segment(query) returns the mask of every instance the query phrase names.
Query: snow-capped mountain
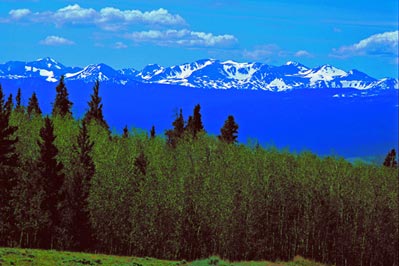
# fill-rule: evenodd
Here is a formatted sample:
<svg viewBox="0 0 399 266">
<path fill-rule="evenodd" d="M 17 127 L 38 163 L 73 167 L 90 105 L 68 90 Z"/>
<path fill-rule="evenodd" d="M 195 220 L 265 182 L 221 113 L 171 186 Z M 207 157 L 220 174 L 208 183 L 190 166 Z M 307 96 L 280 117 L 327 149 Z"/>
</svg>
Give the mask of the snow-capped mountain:
<svg viewBox="0 0 399 266">
<path fill-rule="evenodd" d="M 60 76 L 67 72 L 77 71 L 78 68 L 71 67 L 67 67 L 58 62 L 51 58 L 47 57 L 46 58 L 42 58 L 32 62 L 10 61 L 4 64 L 0 64 L 0 79 L 17 79 L 36 78 L 40 78 L 44 79 L 49 82 L 57 82 Z"/>
<path fill-rule="evenodd" d="M 280 66 L 274 66 L 255 62 L 241 63 L 229 60 L 225 61 L 206 59 L 190 63 L 168 67 L 152 64 L 147 66 L 140 71 L 131 68 L 127 69 L 116 70 L 104 64 L 89 65 L 83 68 L 75 67 L 67 67 L 51 58 L 45 58 L 30 62 L 11 61 L 0 65 L 0 78 L 9 80 L 39 78 L 49 82 L 57 82 L 63 74 L 66 80 L 80 80 L 86 82 L 92 82 L 96 80 L 124 85 L 130 81 L 157 84 L 169 84 L 208 89 L 242 89 L 276 91 L 284 91 L 296 89 L 341 88 L 350 88 L 359 90 L 398 89 L 398 80 L 393 78 L 375 79 L 362 72 L 355 70 L 345 71 L 330 65 L 325 65 L 314 68 L 309 68 L 299 63 L 290 61 Z"/>
</svg>

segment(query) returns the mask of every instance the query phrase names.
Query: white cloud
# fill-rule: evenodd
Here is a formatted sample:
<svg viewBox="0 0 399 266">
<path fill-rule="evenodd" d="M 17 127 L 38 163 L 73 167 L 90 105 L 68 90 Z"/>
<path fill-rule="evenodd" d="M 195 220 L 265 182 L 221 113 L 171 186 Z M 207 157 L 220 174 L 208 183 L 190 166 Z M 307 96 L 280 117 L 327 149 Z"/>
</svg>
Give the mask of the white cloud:
<svg viewBox="0 0 399 266">
<path fill-rule="evenodd" d="M 31 11 L 28 9 L 14 9 L 16 10 L 11 10 L 9 13 L 9 14 L 11 18 L 11 19 L 18 20 L 24 17 L 29 15 L 30 13 L 31 15 Z"/>
<path fill-rule="evenodd" d="M 197 47 L 209 47 L 230 46 L 236 43 L 237 41 L 236 37 L 227 34 L 223 35 L 215 35 L 211 33 L 199 32 L 192 31 L 185 29 L 181 30 L 168 30 L 164 31 L 154 30 L 135 32 L 129 34 L 125 34 L 125 38 L 133 41 L 137 43 L 145 42 L 152 43 L 163 46 L 174 46 Z"/>
<path fill-rule="evenodd" d="M 52 46 L 68 45 L 72 45 L 76 44 L 72 41 L 62 37 L 56 36 L 49 36 L 39 42 L 39 43 L 43 45 Z"/>
<path fill-rule="evenodd" d="M 115 49 L 123 49 L 128 48 L 128 46 L 122 42 L 116 42 L 114 46 Z"/>
<path fill-rule="evenodd" d="M 77 24 L 84 23 L 89 23 L 95 19 L 97 13 L 94 9 L 90 8 L 86 9 L 79 6 L 80 5 L 74 4 L 76 5 L 70 5 L 66 7 L 60 9 L 53 13 L 54 12 L 50 12 L 38 13 L 36 14 L 40 19 L 48 17 L 53 19 L 55 23 L 59 24 L 60 25 L 67 23 Z"/>
<path fill-rule="evenodd" d="M 313 57 L 313 55 L 309 52 L 305 50 L 301 50 L 297 51 L 294 55 L 296 57 Z"/>
<path fill-rule="evenodd" d="M 176 14 L 171 14 L 168 10 L 161 8 L 157 10 L 147 11 L 144 12 L 139 10 L 122 10 L 111 7 L 107 7 L 100 10 L 96 10 L 92 8 L 84 8 L 77 4 L 73 4 L 54 11 L 49 11 L 32 13 L 29 9 L 23 9 L 11 10 L 9 13 L 10 17 L 8 21 L 11 22 L 23 18 L 30 22 L 39 23 L 53 23 L 60 27 L 65 24 L 80 25 L 94 25 L 107 30 L 117 30 L 125 26 L 132 24 L 143 24 L 166 25 L 184 25 L 186 24 L 183 18 Z"/>
<path fill-rule="evenodd" d="M 270 45 L 266 45 L 256 46 L 254 49 L 250 50 L 244 50 L 243 53 L 243 57 L 247 59 L 258 61 L 262 60 L 262 61 L 266 62 L 270 62 L 273 58 L 280 57 L 285 57 L 288 53 L 284 51 L 278 46 L 273 44 L 268 44 Z"/>
<path fill-rule="evenodd" d="M 381 55 L 390 56 L 398 56 L 398 37 L 399 31 L 395 31 L 391 32 L 387 32 L 373 35 L 354 44 L 347 46 L 343 46 L 337 49 L 333 49 L 331 56 L 345 58 L 353 56 Z"/>
</svg>

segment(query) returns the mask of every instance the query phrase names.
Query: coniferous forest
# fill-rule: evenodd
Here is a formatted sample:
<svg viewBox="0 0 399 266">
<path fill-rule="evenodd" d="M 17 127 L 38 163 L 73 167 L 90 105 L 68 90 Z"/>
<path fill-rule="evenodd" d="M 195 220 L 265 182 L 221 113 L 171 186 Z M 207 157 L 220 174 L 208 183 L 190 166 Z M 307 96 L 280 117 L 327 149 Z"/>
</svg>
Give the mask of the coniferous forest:
<svg viewBox="0 0 399 266">
<path fill-rule="evenodd" d="M 395 150 L 390 151 L 383 165 L 352 164 L 342 158 L 318 156 L 309 152 L 297 154 L 257 145 L 236 143 L 239 128 L 232 115 L 221 121 L 220 136 L 208 135 L 201 119 L 201 108 L 198 104 L 186 121 L 181 109 L 167 132 L 156 132 L 155 126 L 148 132 L 126 127 L 122 134 L 112 133 L 103 116 L 99 82 L 95 82 L 85 116 L 77 120 L 73 116 L 67 88 L 62 78 L 57 86 L 51 116 L 43 116 L 40 107 L 40 100 L 34 95 L 23 95 L 19 89 L 17 96 L 5 96 L 0 86 L 0 246 L 81 251 L 188 260 L 217 255 L 230 260 L 289 260 L 298 255 L 324 263 L 339 265 L 399 265 L 398 171 Z M 28 106 L 21 106 L 21 99 L 30 97 Z"/>
</svg>

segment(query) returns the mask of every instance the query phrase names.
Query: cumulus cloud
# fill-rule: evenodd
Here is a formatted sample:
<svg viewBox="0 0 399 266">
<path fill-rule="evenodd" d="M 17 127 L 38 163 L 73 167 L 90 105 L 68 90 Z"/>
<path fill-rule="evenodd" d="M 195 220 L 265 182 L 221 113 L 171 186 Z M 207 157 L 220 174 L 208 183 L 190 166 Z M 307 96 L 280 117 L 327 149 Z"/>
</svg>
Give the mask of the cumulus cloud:
<svg viewBox="0 0 399 266">
<path fill-rule="evenodd" d="M 399 31 L 394 31 L 392 32 L 387 32 L 373 35 L 354 44 L 347 46 L 343 46 L 337 49 L 333 49 L 331 56 L 345 58 L 355 56 L 361 56 L 374 55 L 379 56 L 383 55 L 388 56 L 398 56 L 398 37 Z"/>
<path fill-rule="evenodd" d="M 294 55 L 296 57 L 313 57 L 313 55 L 309 52 L 305 50 L 301 50 L 297 51 Z"/>
<path fill-rule="evenodd" d="M 9 13 L 11 19 L 18 20 L 29 15 L 30 13 L 31 15 L 31 11 L 28 9 L 19 9 L 15 10 L 11 10 Z"/>
<path fill-rule="evenodd" d="M 58 27 L 66 24 L 79 25 L 94 25 L 102 28 L 106 30 L 117 30 L 125 26 L 132 24 L 143 24 L 166 25 L 185 25 L 184 19 L 180 16 L 176 14 L 171 14 L 168 10 L 161 8 L 157 10 L 147 11 L 144 12 L 139 10 L 122 10 L 112 7 L 107 7 L 100 10 L 96 10 L 92 8 L 84 8 L 77 4 L 73 4 L 54 11 L 37 12 L 33 13 L 28 9 L 15 9 L 10 11 L 8 22 L 19 20 L 23 18 L 28 21 L 34 23 L 55 23 Z"/>
<path fill-rule="evenodd" d="M 50 46 L 55 46 L 68 45 L 72 45 L 76 44 L 72 41 L 62 37 L 56 36 L 49 36 L 39 42 L 39 43 L 43 45 Z"/>
<path fill-rule="evenodd" d="M 163 31 L 155 30 L 136 32 L 125 34 L 124 37 L 133 41 L 137 43 L 147 42 L 148 43 L 152 43 L 163 46 L 174 46 L 197 47 L 208 47 L 231 46 L 237 42 L 236 36 L 226 34 L 224 35 L 215 35 L 211 33 L 199 32 L 191 31 L 186 29 L 178 30 L 172 29 Z"/>
</svg>

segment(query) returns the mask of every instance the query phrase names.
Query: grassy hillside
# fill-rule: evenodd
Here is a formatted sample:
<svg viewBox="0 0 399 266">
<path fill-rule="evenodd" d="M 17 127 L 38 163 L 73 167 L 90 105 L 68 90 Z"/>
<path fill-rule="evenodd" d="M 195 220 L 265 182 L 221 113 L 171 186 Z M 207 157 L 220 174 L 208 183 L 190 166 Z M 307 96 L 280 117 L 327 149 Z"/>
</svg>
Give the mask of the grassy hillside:
<svg viewBox="0 0 399 266">
<path fill-rule="evenodd" d="M 295 257 L 292 262 L 235 262 L 233 263 L 224 261 L 215 256 L 207 259 L 190 262 L 182 261 L 169 261 L 150 258 L 123 257 L 121 256 L 112 256 L 97 254 L 93 254 L 70 252 L 62 252 L 51 250 L 19 249 L 11 248 L 0 248 L 0 266 L 9 266 L 13 265 L 18 266 L 38 265 L 42 266 L 67 265 L 73 266 L 86 265 L 99 265 L 106 266 L 110 265 L 127 266 L 204 266 L 208 265 L 217 266 L 291 266 L 323 266 L 320 264 L 306 260 L 300 257 Z"/>
</svg>

